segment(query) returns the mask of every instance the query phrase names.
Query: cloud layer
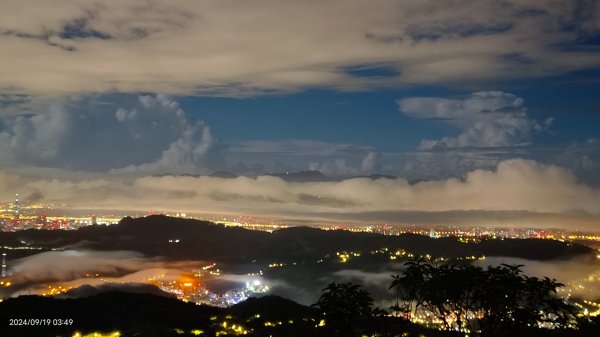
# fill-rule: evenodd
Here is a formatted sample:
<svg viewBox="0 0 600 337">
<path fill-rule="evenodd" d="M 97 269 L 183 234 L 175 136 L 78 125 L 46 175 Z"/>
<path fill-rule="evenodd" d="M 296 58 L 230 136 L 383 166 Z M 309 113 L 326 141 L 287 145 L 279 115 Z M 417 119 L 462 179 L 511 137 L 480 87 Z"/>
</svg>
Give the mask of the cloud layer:
<svg viewBox="0 0 600 337">
<path fill-rule="evenodd" d="M 593 51 L 578 47 L 582 39 L 599 31 L 599 6 L 596 2 L 561 0 L 482 2 L 460 1 L 441 2 L 432 0 L 380 1 L 375 5 L 369 0 L 310 2 L 262 0 L 257 3 L 210 1 L 117 0 L 84 2 L 69 0 L 43 2 L 28 0 L 4 0 L 0 21 L 0 93 L 10 100 L 24 100 L 22 95 L 51 96 L 79 93 L 115 92 L 151 92 L 243 96 L 279 91 L 292 91 L 316 86 L 352 90 L 402 84 L 464 82 L 465 78 L 475 81 L 504 78 L 540 76 L 596 67 L 600 62 Z M 393 76 L 366 76 L 368 70 L 385 66 Z"/>
<path fill-rule="evenodd" d="M 166 210 L 193 212 L 250 214 L 295 219 L 332 221 L 367 222 L 376 221 L 386 215 L 386 220 L 398 223 L 422 223 L 430 220 L 432 214 L 451 214 L 452 218 L 438 222 L 471 223 L 469 212 L 478 212 L 481 224 L 534 224 L 543 218 L 546 225 L 600 227 L 600 190 L 580 183 L 571 172 L 559 167 L 523 160 L 502 161 L 494 170 L 473 170 L 462 179 L 452 178 L 443 180 L 425 181 L 412 184 L 403 179 L 379 179 L 357 178 L 339 181 L 306 183 L 288 182 L 274 176 L 242 177 L 227 179 L 205 176 L 148 176 L 125 181 L 102 179 L 77 181 L 57 180 L 30 180 L 16 177 L 21 195 L 39 193 L 45 200 L 83 209 Z M 0 184 L 7 200 L 15 191 L 15 177 L 4 173 Z"/>
<path fill-rule="evenodd" d="M 177 280 L 180 276 L 189 274 L 191 270 L 203 265 L 203 261 L 161 261 L 161 257 L 144 257 L 142 253 L 131 251 L 104 251 L 67 249 L 63 251 L 50 251 L 11 261 L 12 280 L 16 287 L 10 296 L 47 292 L 46 284 L 53 284 L 68 288 L 75 288 L 85 285 L 89 285 L 109 288 L 129 285 L 133 288 L 137 284 L 146 282 L 151 279 L 159 278 L 165 281 Z"/>
<path fill-rule="evenodd" d="M 53 281 L 64 280 L 69 280 L 83 277 L 84 273 L 93 273 L 112 274 L 120 272 L 137 270 L 149 265 L 150 261 L 144 258 L 140 253 L 128 251 L 113 251 L 109 252 L 91 251 L 66 250 L 64 251 L 53 251 L 38 254 L 15 261 L 12 270 L 17 276 L 19 282 L 28 281 L 38 281 L 49 280 Z"/>
</svg>

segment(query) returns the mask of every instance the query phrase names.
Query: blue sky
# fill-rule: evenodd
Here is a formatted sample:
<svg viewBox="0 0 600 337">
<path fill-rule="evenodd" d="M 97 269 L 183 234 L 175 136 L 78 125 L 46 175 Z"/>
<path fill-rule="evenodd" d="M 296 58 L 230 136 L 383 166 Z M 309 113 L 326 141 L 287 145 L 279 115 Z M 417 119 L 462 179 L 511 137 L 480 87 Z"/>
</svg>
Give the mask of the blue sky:
<svg viewBox="0 0 600 337">
<path fill-rule="evenodd" d="M 440 127 L 409 118 L 399 113 L 396 101 L 403 94 L 396 91 L 384 91 L 353 93 L 341 93 L 328 90 L 312 90 L 307 92 L 245 99 L 209 98 L 185 98 L 181 103 L 188 111 L 199 111 L 198 115 L 209 123 L 223 138 L 235 141 L 254 139 L 268 140 L 285 139 L 309 139 L 327 142 L 348 143 L 357 143 L 386 148 L 412 149 L 417 145 L 422 134 L 441 134 Z M 418 92 L 431 92 L 425 89 Z"/>
<path fill-rule="evenodd" d="M 235 141 L 250 139 L 272 140 L 285 138 L 304 139 L 316 139 L 320 141 L 362 143 L 378 147 L 409 150 L 417 146 L 423 136 L 436 137 L 456 133 L 456 129 L 435 121 L 416 120 L 400 113 L 395 101 L 407 97 L 421 96 L 444 97 L 459 97 L 468 95 L 470 91 L 436 87 L 418 87 L 402 90 L 386 90 L 346 93 L 322 89 L 291 94 L 267 96 L 242 99 L 199 97 L 184 97 L 179 100 L 186 111 L 194 111 L 201 118 L 207 121 L 223 138 Z M 570 80 L 577 81 L 581 75 L 588 76 L 596 72 L 590 71 L 583 74 L 572 74 L 528 81 L 516 81 L 496 86 L 494 89 L 516 94 L 526 101 L 529 114 L 539 119 L 556 118 L 558 124 L 552 128 L 553 136 L 543 138 L 547 142 L 562 143 L 574 140 L 581 141 L 598 136 L 600 121 L 598 87 L 587 84 L 570 84 Z"/>
<path fill-rule="evenodd" d="M 253 178 L 271 172 L 318 170 L 334 181 L 373 174 L 389 175 L 405 181 L 467 182 L 481 170 L 501 177 L 515 177 L 507 172 L 564 172 L 564 191 L 581 188 L 597 197 L 600 177 L 600 5 L 594 0 L 559 0 L 486 2 L 470 1 L 332 1 L 312 2 L 264 0 L 256 1 L 202 1 L 188 2 L 125 0 L 82 3 L 69 0 L 49 3 L 9 0 L 0 16 L 0 170 L 6 174 L 5 193 L 14 193 L 16 179 L 25 179 L 34 191 L 42 181 L 80 182 L 94 181 L 134 181 L 157 175 L 208 175 L 216 171 L 228 171 Z M 502 202 L 481 208 L 514 211 L 517 206 L 500 206 Z M 447 207 L 439 211 L 479 209 L 467 204 Z M 599 209 L 583 208 L 585 214 L 598 214 Z M 547 212 L 567 212 L 560 207 Z"/>
</svg>

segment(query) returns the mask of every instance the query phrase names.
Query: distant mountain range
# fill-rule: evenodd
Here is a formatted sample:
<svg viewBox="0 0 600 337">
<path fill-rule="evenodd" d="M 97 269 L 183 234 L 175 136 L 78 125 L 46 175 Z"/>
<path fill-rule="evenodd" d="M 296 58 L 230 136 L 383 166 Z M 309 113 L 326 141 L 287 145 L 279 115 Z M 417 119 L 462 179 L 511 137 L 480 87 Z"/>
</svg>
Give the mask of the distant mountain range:
<svg viewBox="0 0 600 337">
<path fill-rule="evenodd" d="M 324 174 L 319 171 L 313 170 L 309 170 L 305 171 L 294 172 L 276 173 L 269 173 L 265 175 L 275 176 L 280 178 L 286 181 L 295 182 L 320 182 L 329 180 Z"/>
<path fill-rule="evenodd" d="M 140 218 L 125 217 L 118 224 L 109 226 L 99 225 L 84 227 L 74 231 L 64 231 L 28 230 L 9 233 L 0 233 L 0 244 L 10 246 L 20 246 L 24 244 L 51 249 L 77 244 L 79 248 L 102 250 L 132 250 L 141 252 L 148 256 L 159 256 L 175 260 L 185 259 L 208 260 L 227 263 L 237 263 L 281 261 L 313 261 L 340 251 L 368 251 L 386 248 L 393 250 L 401 249 L 416 254 L 430 254 L 435 256 L 454 257 L 476 255 L 516 257 L 539 260 L 569 258 L 578 255 L 593 255 L 593 250 L 582 245 L 551 240 L 529 239 L 485 239 L 478 243 L 463 243 L 452 237 L 433 239 L 425 236 L 410 234 L 394 236 L 338 230 L 328 231 L 306 227 L 294 227 L 278 230 L 272 233 L 249 230 L 238 227 L 230 227 L 205 221 L 154 215 Z M 14 259 L 15 254 L 30 255 L 40 251 L 20 250 L 10 252 Z"/>
<path fill-rule="evenodd" d="M 392 175 L 387 175 L 375 173 L 368 175 L 361 175 L 333 178 L 329 177 L 317 170 L 303 170 L 305 171 L 289 172 L 268 172 L 261 175 L 278 177 L 285 181 L 294 182 L 314 182 L 337 181 L 358 178 L 364 178 L 376 180 L 377 179 L 394 179 L 398 178 Z M 227 179 L 233 179 L 238 177 L 241 175 L 227 171 L 216 171 L 206 176 Z M 167 174 L 163 174 L 153 175 L 156 177 L 171 176 L 200 177 L 204 175 L 198 174 Z"/>
</svg>

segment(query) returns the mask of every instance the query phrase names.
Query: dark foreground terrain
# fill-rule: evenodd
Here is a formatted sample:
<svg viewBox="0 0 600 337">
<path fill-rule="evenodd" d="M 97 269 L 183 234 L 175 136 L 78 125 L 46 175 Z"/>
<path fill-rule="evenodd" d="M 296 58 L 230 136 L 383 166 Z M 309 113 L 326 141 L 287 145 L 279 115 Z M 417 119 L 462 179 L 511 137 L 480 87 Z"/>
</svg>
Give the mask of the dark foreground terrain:
<svg viewBox="0 0 600 337">
<path fill-rule="evenodd" d="M 253 298 L 229 308 L 218 308 L 182 302 L 176 299 L 155 295 L 118 292 L 109 292 L 78 299 L 62 299 L 34 296 L 24 296 L 6 300 L 0 304 L 0 336 L 7 337 L 51 336 L 110 336 L 114 337 L 145 336 L 263 336 L 267 337 L 336 336 L 322 320 L 323 314 L 314 308 L 304 306 L 280 297 L 272 296 Z M 452 333 L 433 330 L 406 322 L 403 318 L 380 316 L 368 322 L 373 336 L 459 336 Z M 597 336 L 600 326 L 600 321 L 596 321 L 577 330 L 562 331 L 550 330 L 527 330 L 522 332 L 528 336 Z M 13 319 L 26 320 L 28 325 L 10 325 Z M 41 325 L 37 320 L 50 319 L 48 325 Z M 60 320 L 72 320 L 72 324 L 60 325 Z"/>
<path fill-rule="evenodd" d="M 441 256 L 459 261 L 462 266 L 468 265 L 461 256 L 498 256 L 523 258 L 533 260 L 549 260 L 592 257 L 595 262 L 593 250 L 582 245 L 551 240 L 483 239 L 478 242 L 463 243 L 456 238 L 433 239 L 425 236 L 409 234 L 394 236 L 344 231 L 327 231 L 305 227 L 292 227 L 270 233 L 220 225 L 209 222 L 160 216 L 151 216 L 143 218 L 124 218 L 118 225 L 85 227 L 75 231 L 29 230 L 0 234 L 0 244 L 9 247 L 29 246 L 36 249 L 16 249 L 10 251 L 11 258 L 73 247 L 103 251 L 130 250 L 166 260 L 209 260 L 232 266 L 249 266 L 253 271 L 275 261 L 287 266 L 267 270 L 264 276 L 288 281 L 291 277 L 304 287 L 312 282 L 329 282 L 326 274 L 347 269 L 364 270 L 377 274 L 397 250 L 415 256 Z M 97 293 L 81 286 L 72 293 L 70 298 L 27 296 L 6 299 L 0 303 L 0 337 L 55 336 L 69 337 L 174 336 L 258 336 L 262 337 L 341 336 L 465 336 L 461 333 L 440 331 L 421 326 L 371 307 L 374 301 L 368 300 L 363 307 L 367 311 L 355 311 L 358 306 L 352 294 L 340 294 L 329 308 L 305 306 L 278 296 L 253 298 L 228 308 L 219 308 L 183 302 L 163 294 L 157 289 L 135 293 L 111 290 Z M 600 319 L 594 318 L 577 324 L 577 329 L 539 329 L 520 325 L 509 333 L 499 331 L 492 336 L 548 336 L 599 336 Z M 461 288 L 446 281 L 432 288 L 449 290 L 448 297 Z M 388 288 L 392 275 L 379 291 L 389 296 Z"/>
<path fill-rule="evenodd" d="M 108 292 L 84 298 L 74 299 L 59 299 L 35 296 L 24 296 L 6 300 L 0 304 L 0 319 L 3 323 L 0 329 L 0 336 L 74 336 L 78 332 L 82 335 L 97 332 L 108 336 L 116 331 L 122 336 L 235 336 L 239 335 L 254 336 L 311 336 L 319 334 L 319 317 L 316 310 L 277 296 L 268 296 L 260 298 L 253 298 L 229 308 L 219 308 L 182 302 L 176 299 L 155 295 L 118 292 Z M 9 325 L 14 318 L 23 319 L 72 319 L 72 324 L 57 326 L 58 320 L 46 326 L 32 324 L 16 326 Z M 403 327 L 411 325 L 402 319 L 395 323 Z M 420 331 L 425 329 L 415 327 L 411 328 Z"/>
</svg>

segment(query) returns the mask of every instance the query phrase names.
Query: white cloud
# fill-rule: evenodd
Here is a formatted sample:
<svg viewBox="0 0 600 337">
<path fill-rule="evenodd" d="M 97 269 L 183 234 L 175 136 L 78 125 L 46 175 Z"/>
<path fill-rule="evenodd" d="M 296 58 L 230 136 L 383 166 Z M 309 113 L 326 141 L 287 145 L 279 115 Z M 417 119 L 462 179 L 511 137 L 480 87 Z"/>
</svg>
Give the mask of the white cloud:
<svg viewBox="0 0 600 337">
<path fill-rule="evenodd" d="M 140 102 L 148 109 L 152 110 L 157 108 L 166 110 L 174 113 L 178 120 L 179 125 L 171 125 L 171 127 L 178 127 L 179 137 L 172 141 L 162 153 L 158 160 L 144 163 L 137 165 L 128 165 L 127 167 L 113 170 L 115 172 L 160 173 L 188 173 L 195 172 L 207 166 L 206 159 L 213 148 L 214 141 L 209 128 L 203 121 L 190 122 L 186 116 L 185 112 L 181 110 L 178 103 L 163 95 L 157 95 L 156 97 L 150 96 L 144 96 L 140 97 Z M 128 120 L 132 120 L 137 114 L 135 109 L 128 114 L 124 114 Z M 119 119 L 119 112 L 121 109 L 117 111 L 117 119 Z"/>
<path fill-rule="evenodd" d="M 398 102 L 401 111 L 411 117 L 425 119 L 442 120 L 455 126 L 461 130 L 460 134 L 455 137 L 444 137 L 438 140 L 422 140 L 420 149 L 428 150 L 439 148 L 484 147 L 502 147 L 529 144 L 533 133 L 542 129 L 539 123 L 527 116 L 523 99 L 512 94 L 496 91 L 487 92 L 476 92 L 463 99 L 452 99 L 433 97 L 416 97 L 403 99 Z"/>
<path fill-rule="evenodd" d="M 403 179 L 378 179 L 358 178 L 339 181 L 302 183 L 285 181 L 274 176 L 244 177 L 226 179 L 204 176 L 149 176 L 123 181 L 110 178 L 79 181 L 21 179 L 18 192 L 24 195 L 36 190 L 48 201 L 68 204 L 71 208 L 90 209 L 116 209 L 139 210 L 155 209 L 192 212 L 249 214 L 322 221 L 377 221 L 376 214 L 396 214 L 391 221 L 402 223 L 406 221 L 417 222 L 444 214 L 453 218 L 440 220 L 455 223 L 472 223 L 471 213 L 475 212 L 478 224 L 534 224 L 542 218 L 548 226 L 600 226 L 600 190 L 578 182 L 574 175 L 566 169 L 525 160 L 505 160 L 493 170 L 472 170 L 462 179 L 450 178 L 441 180 L 425 181 L 412 184 Z M 16 186 L 2 191 L 4 198 L 13 198 Z M 7 181 L 0 181 L 0 186 L 9 186 Z M 0 175 L 1 180 L 15 177 Z"/>
<path fill-rule="evenodd" d="M 15 260 L 11 264 L 11 268 L 14 272 L 13 283 L 20 283 L 19 290 L 10 295 L 14 297 L 26 294 L 47 292 L 47 286 L 56 283 L 66 288 L 76 288 L 83 285 L 99 286 L 103 284 L 144 283 L 150 278 L 160 275 L 161 279 L 167 281 L 176 280 L 183 275 L 189 274 L 189 270 L 198 266 L 199 261 L 162 261 L 159 257 L 147 258 L 138 252 L 130 251 L 102 251 L 65 249 L 67 250 L 46 252 Z M 102 277 L 84 277 L 86 273 L 94 274 L 99 273 Z"/>
<path fill-rule="evenodd" d="M 14 262 L 13 270 L 19 280 L 67 280 L 80 277 L 86 273 L 115 273 L 124 270 L 135 270 L 142 269 L 151 262 L 143 258 L 142 254 L 136 252 L 126 251 L 112 251 L 108 252 L 96 251 L 89 251 L 65 250 L 63 251 L 54 251 L 42 253 L 20 259 Z"/>
<path fill-rule="evenodd" d="M 334 160 L 321 163 L 313 162 L 309 164 L 309 170 L 314 170 L 319 171 L 330 177 L 347 176 L 352 175 L 357 173 L 358 171 L 357 169 L 348 165 L 346 159 L 339 158 Z"/>
<path fill-rule="evenodd" d="M 407 98 L 398 102 L 402 112 L 410 116 L 417 118 L 446 119 L 454 121 L 458 124 L 465 123 L 471 123 L 469 121 L 481 119 L 480 114 L 493 113 L 501 110 L 509 112 L 525 112 L 522 110 L 524 101 L 520 98 L 512 94 L 498 91 L 488 91 L 486 92 L 476 92 L 464 99 L 452 99 L 433 97 L 421 97 Z"/>
<path fill-rule="evenodd" d="M 344 158 L 339 158 L 332 160 L 327 160 L 320 162 L 311 162 L 309 165 L 309 170 L 317 170 L 330 177 L 346 177 L 354 175 L 367 174 L 376 173 L 378 156 L 376 152 L 369 152 L 362 158 L 352 158 L 355 159 L 362 159 L 355 164 L 355 165 L 348 163 L 348 160 Z"/>
<path fill-rule="evenodd" d="M 137 114 L 137 110 L 136 109 L 128 110 L 121 108 L 119 108 L 115 114 L 116 117 L 119 122 L 126 122 L 126 121 L 134 119 Z"/>
<path fill-rule="evenodd" d="M 600 62 L 593 51 L 579 50 L 564 51 L 555 46 L 575 44 L 581 35 L 598 29 L 597 15 L 576 16 L 581 10 L 576 2 L 565 0 L 483 2 L 419 0 L 397 1 L 342 0 L 310 2 L 263 0 L 256 3 L 211 1 L 117 0 L 86 2 L 71 0 L 51 1 L 5 0 L 0 18 L 0 89 L 5 94 L 29 93 L 41 96 L 104 92 L 151 92 L 243 96 L 275 91 L 292 91 L 315 86 L 323 86 L 346 90 L 364 89 L 402 84 L 464 82 L 466 78 L 476 81 L 490 79 L 546 75 L 599 66 Z M 353 76 L 344 71 L 344 67 L 382 65 L 396 68 L 400 75 L 392 78 Z M 598 6 L 591 4 L 589 10 L 585 13 L 598 13 Z M 567 23 L 578 29 L 562 30 Z"/>
<path fill-rule="evenodd" d="M 363 172 L 368 173 L 372 172 L 377 166 L 377 153 L 375 152 L 369 152 L 363 159 L 362 161 L 360 170 Z"/>
<path fill-rule="evenodd" d="M 159 173 L 183 171 L 190 173 L 202 171 L 219 159 L 215 149 L 215 141 L 211 135 L 209 127 L 201 120 L 195 120 L 182 110 L 177 102 L 167 96 L 158 95 L 154 96 L 139 96 L 138 101 L 124 102 L 131 107 L 118 107 L 113 103 L 95 101 L 96 98 L 72 99 L 53 104 L 45 111 L 37 111 L 33 114 L 17 116 L 8 116 L 1 119 L 6 128 L 0 135 L 3 141 L 0 147 L 0 156 L 5 160 L 3 164 L 11 163 L 23 166 L 40 166 L 92 171 L 105 171 L 111 169 L 122 169 L 127 172 L 140 171 L 148 173 Z"/>
</svg>

